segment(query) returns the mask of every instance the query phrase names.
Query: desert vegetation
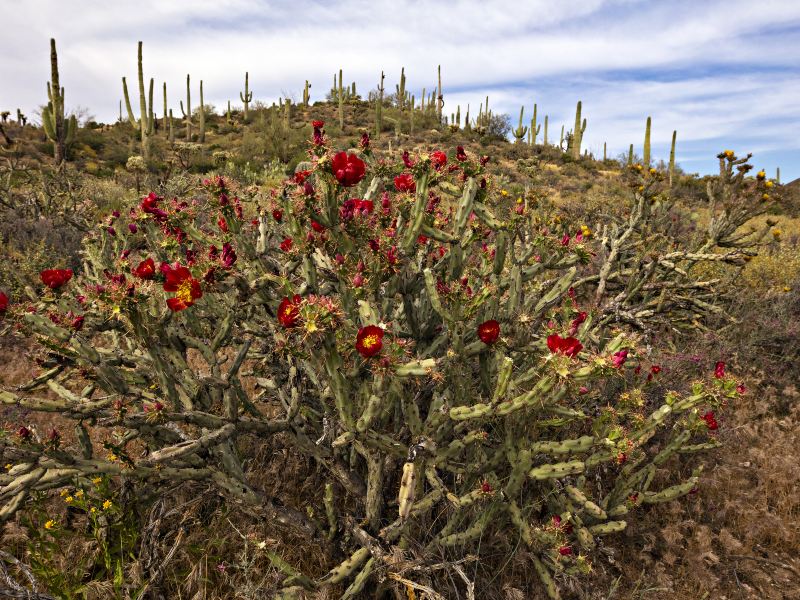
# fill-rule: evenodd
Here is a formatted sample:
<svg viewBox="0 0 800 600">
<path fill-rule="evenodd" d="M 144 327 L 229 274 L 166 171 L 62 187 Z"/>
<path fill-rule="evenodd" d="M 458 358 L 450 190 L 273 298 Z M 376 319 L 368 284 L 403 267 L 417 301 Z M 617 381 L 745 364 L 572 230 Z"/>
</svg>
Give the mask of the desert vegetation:
<svg viewBox="0 0 800 600">
<path fill-rule="evenodd" d="M 597 158 L 581 146 L 589 120 L 578 100 L 574 123 L 560 130 L 534 105 L 530 121 L 493 113 L 488 96 L 476 112 L 447 105 L 441 68 L 434 89 L 412 96 L 403 70 L 392 94 L 384 73 L 363 97 L 340 70 L 320 101 L 305 80 L 301 99 L 285 98 L 270 106 L 259 102 L 245 73 L 239 106 L 219 112 L 204 103 L 202 80 L 194 109 L 189 74 L 179 120 L 172 115 L 163 83 L 163 115 L 154 104 L 155 80 L 146 81 L 141 41 L 135 87 L 123 76 L 119 120 L 107 126 L 66 114 L 55 41 L 51 41 L 51 78 L 40 127 L 4 111 L 0 149 L 0 421 L 0 592 L 15 598 L 790 598 L 799 593 L 797 467 L 800 274 L 797 187 L 768 176 L 752 156 L 721 148 L 718 175 L 686 175 L 676 163 L 677 131 L 665 161 L 650 155 L 651 118 L 625 156 Z"/>
</svg>

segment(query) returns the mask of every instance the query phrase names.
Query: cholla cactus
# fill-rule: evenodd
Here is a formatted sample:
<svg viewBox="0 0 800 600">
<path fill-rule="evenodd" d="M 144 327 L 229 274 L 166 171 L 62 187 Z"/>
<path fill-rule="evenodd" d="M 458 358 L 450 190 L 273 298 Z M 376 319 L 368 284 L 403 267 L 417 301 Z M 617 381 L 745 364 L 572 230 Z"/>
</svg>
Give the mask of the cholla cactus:
<svg viewBox="0 0 800 600">
<path fill-rule="evenodd" d="M 36 334 L 49 351 L 44 371 L 19 389 L 0 391 L 1 403 L 60 415 L 75 422 L 76 446 L 63 447 L 59 435 L 41 436 L 21 422 L 15 435 L 0 440 L 2 461 L 13 466 L 0 477 L 0 521 L 8 519 L 34 491 L 53 489 L 102 474 L 137 483 L 149 496 L 188 480 L 208 482 L 237 505 L 315 543 L 326 544 L 340 563 L 319 579 L 309 578 L 277 556 L 270 557 L 285 575 L 286 593 L 349 583 L 343 597 L 352 597 L 402 557 L 415 560 L 414 577 L 448 577 L 432 567 L 446 557 L 515 551 L 509 539 L 521 539 L 550 598 L 559 598 L 558 579 L 588 571 L 597 538 L 623 530 L 638 508 L 679 498 L 696 488 L 700 471 L 655 486 L 654 472 L 672 458 L 717 447 L 715 410 L 736 394 L 736 381 L 718 368 L 714 379 L 696 382 L 690 392 L 660 394 L 638 376 L 629 358 L 644 358 L 626 324 L 644 322 L 648 315 L 628 315 L 633 301 L 658 315 L 649 298 L 667 288 L 689 299 L 698 287 L 677 262 L 703 260 L 700 255 L 660 255 L 636 238 L 660 214 L 653 204 L 660 181 L 649 173 L 631 172 L 632 214 L 628 226 L 595 236 L 586 228 L 565 237 L 539 225 L 541 216 L 524 202 L 503 206 L 484 157 L 471 157 L 464 149 L 411 156 L 394 165 L 374 159 L 365 133 L 359 153 L 329 149 L 322 121 L 315 121 L 309 159 L 251 222 L 245 217 L 240 192 L 220 177 L 204 181 L 191 203 L 148 195 L 131 213 L 86 240 L 84 275 L 55 269 L 42 272 L 44 291 L 31 310 L 13 305 L 8 310 L 25 334 Z M 304 511 L 287 508 L 247 468 L 236 439 L 278 435 L 318 466 L 325 493 Z M 718 202 L 726 207 L 713 228 L 713 240 L 731 242 L 728 228 L 743 215 L 728 208 L 761 190 L 728 171 L 745 163 L 725 158 Z M 592 251 L 603 253 L 600 272 L 590 276 Z M 40 397 L 39 388 L 48 388 L 56 398 Z M 147 451 L 133 453 L 132 440 Z M 660 285 L 671 277 L 682 285 Z"/>
</svg>

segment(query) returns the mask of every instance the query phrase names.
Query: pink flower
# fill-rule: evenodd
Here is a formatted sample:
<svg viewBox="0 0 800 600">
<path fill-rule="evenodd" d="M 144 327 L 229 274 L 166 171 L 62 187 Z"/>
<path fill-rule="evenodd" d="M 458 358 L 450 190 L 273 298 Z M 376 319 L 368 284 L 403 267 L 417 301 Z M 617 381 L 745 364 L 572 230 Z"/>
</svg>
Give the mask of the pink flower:
<svg viewBox="0 0 800 600">
<path fill-rule="evenodd" d="M 627 350 L 620 350 L 612 355 L 612 363 L 615 368 L 621 368 L 627 360 L 628 352 Z"/>
</svg>

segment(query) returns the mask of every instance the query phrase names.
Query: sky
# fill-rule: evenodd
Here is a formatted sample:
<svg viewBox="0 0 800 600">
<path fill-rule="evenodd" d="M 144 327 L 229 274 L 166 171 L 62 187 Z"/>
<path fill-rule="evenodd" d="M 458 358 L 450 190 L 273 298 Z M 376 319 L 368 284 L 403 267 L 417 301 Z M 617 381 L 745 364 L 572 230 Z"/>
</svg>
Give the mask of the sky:
<svg viewBox="0 0 800 600">
<path fill-rule="evenodd" d="M 156 78 L 156 112 L 162 113 L 161 83 L 167 81 L 170 107 L 179 115 L 178 99 L 185 99 L 185 77 L 192 74 L 192 105 L 198 103 L 200 78 L 204 81 L 205 104 L 237 106 L 247 70 L 255 100 L 270 104 L 282 95 L 301 100 L 304 81 L 310 80 L 312 100 L 323 99 L 340 67 L 346 82 L 355 81 L 361 95 L 376 87 L 382 70 L 386 73 L 386 88 L 393 91 L 404 66 L 409 90 L 419 98 L 423 87 L 429 92 L 435 87 L 437 65 L 441 65 L 446 114 L 469 103 L 472 117 L 488 93 L 491 110 L 508 113 L 516 126 L 521 105 L 528 123 L 536 102 L 540 122 L 549 114 L 550 136 L 558 136 L 561 124 L 572 128 L 576 102 L 580 99 L 587 122 L 583 145 L 600 156 L 605 142 L 612 158 L 627 150 L 630 142 L 641 155 L 646 118 L 652 116 L 653 157 L 667 159 L 673 130 L 677 130 L 676 160 L 686 172 L 712 173 L 718 170 L 717 152 L 731 148 L 741 155 L 752 151 L 754 165 L 773 175 L 780 166 L 782 183 L 800 177 L 800 0 L 451 0 L 192 0 L 115 0 L 103 3 L 89 0 L 0 0 L 0 109 L 33 115 L 46 100 L 46 82 L 49 78 L 49 37 L 56 38 L 67 109 L 86 108 L 102 122 L 116 121 L 123 74 L 137 88 L 136 41 L 143 40 L 145 78 Z"/>
</svg>

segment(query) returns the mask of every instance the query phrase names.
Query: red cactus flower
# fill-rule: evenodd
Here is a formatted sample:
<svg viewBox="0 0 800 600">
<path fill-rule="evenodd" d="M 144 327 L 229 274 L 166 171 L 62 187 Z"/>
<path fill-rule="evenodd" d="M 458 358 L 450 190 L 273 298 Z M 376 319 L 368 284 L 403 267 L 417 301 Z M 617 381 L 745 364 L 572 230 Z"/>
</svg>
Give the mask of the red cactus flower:
<svg viewBox="0 0 800 600">
<path fill-rule="evenodd" d="M 435 170 L 439 171 L 442 168 L 447 165 L 447 157 L 445 153 L 441 151 L 435 151 L 430 154 L 431 163 Z"/>
<path fill-rule="evenodd" d="M 300 319 L 299 306 L 303 298 L 296 294 L 291 300 L 286 296 L 281 302 L 278 309 L 278 320 L 281 325 L 286 328 L 291 328 L 297 325 Z"/>
<path fill-rule="evenodd" d="M 627 350 L 620 350 L 612 355 L 612 363 L 615 368 L 621 368 L 627 360 L 628 352 Z"/>
<path fill-rule="evenodd" d="M 41 271 L 40 276 L 41 279 L 44 284 L 51 289 L 58 289 L 67 283 L 73 277 L 73 271 L 70 269 L 50 269 Z"/>
<path fill-rule="evenodd" d="M 737 393 L 741 394 L 745 394 L 747 390 L 746 386 L 741 383 L 736 386 L 736 389 Z"/>
<path fill-rule="evenodd" d="M 560 353 L 570 357 L 576 356 L 583 348 L 582 344 L 574 337 L 561 338 L 558 334 L 552 334 L 547 337 L 547 345 L 552 353 Z"/>
<path fill-rule="evenodd" d="M 415 162 L 411 159 L 408 150 L 404 151 L 402 156 L 402 160 L 406 168 L 411 168 L 414 166 Z"/>
<path fill-rule="evenodd" d="M 282 220 L 283 215 L 283 211 L 278 209 L 276 209 L 272 211 L 272 215 L 276 222 L 280 223 Z"/>
<path fill-rule="evenodd" d="M 370 145 L 370 140 L 369 133 L 367 132 L 363 132 L 361 138 L 360 143 L 360 147 L 364 150 L 368 150 Z"/>
<path fill-rule="evenodd" d="M 31 437 L 32 433 L 26 426 L 23 425 L 18 428 L 17 432 L 16 432 L 18 437 L 23 440 L 27 440 Z"/>
<path fill-rule="evenodd" d="M 318 233 L 324 232 L 325 228 L 325 227 L 319 223 L 313 220 L 311 220 L 311 226 L 314 231 Z"/>
<path fill-rule="evenodd" d="M 457 146 L 456 153 L 456 158 L 459 162 L 463 162 L 467 160 L 467 156 L 463 147 L 464 146 Z"/>
<path fill-rule="evenodd" d="M 394 183 L 397 190 L 401 192 L 416 192 L 416 185 L 412 175 L 407 173 L 394 177 Z"/>
<path fill-rule="evenodd" d="M 702 415 L 701 419 L 705 421 L 707 427 L 710 431 L 714 431 L 718 429 L 718 424 L 716 420 L 715 415 L 713 411 L 708 411 Z"/>
<path fill-rule="evenodd" d="M 292 248 L 293 243 L 292 239 L 287 237 L 281 242 L 280 247 L 281 250 L 288 253 Z"/>
<path fill-rule="evenodd" d="M 356 349 L 364 358 L 368 358 L 374 356 L 380 352 L 383 346 L 382 339 L 384 335 L 384 330 L 380 327 L 374 325 L 370 325 L 359 329 L 356 341 Z"/>
<path fill-rule="evenodd" d="M 587 316 L 587 312 L 581 311 L 572 322 L 570 327 L 569 334 L 574 335 L 577 331 L 581 324 L 585 323 Z"/>
<path fill-rule="evenodd" d="M 478 327 L 478 336 L 482 342 L 488 345 L 493 344 L 498 339 L 500 331 L 500 326 L 498 321 L 493 319 L 481 323 Z"/>
<path fill-rule="evenodd" d="M 217 223 L 219 227 L 222 232 L 227 233 L 229 230 L 227 223 L 224 217 L 220 217 L 217 222 Z"/>
<path fill-rule="evenodd" d="M 572 555 L 573 552 L 571 547 L 566 545 L 560 547 L 558 551 L 561 556 L 567 556 Z"/>
<path fill-rule="evenodd" d="M 480 488 L 481 492 L 485 494 L 489 494 L 493 492 L 493 489 L 490 483 L 486 480 L 484 480 L 481 484 Z"/>
<path fill-rule="evenodd" d="M 155 275 L 155 264 L 152 258 L 148 257 L 148 258 L 140 262 L 136 267 L 132 268 L 132 273 L 138 278 L 146 280 L 152 279 Z"/>
<path fill-rule="evenodd" d="M 315 128 L 320 128 L 324 127 L 324 121 L 320 120 L 313 120 L 312 123 L 312 127 Z"/>
<path fill-rule="evenodd" d="M 168 217 L 168 214 L 162 209 L 158 208 L 158 202 L 164 199 L 151 192 L 148 196 L 143 199 L 140 205 L 140 209 L 147 214 L 151 214 L 156 221 L 161 222 L 165 221 Z"/>
<path fill-rule="evenodd" d="M 73 318 L 70 325 L 74 331 L 79 331 L 83 328 L 85 317 L 81 315 L 82 316 L 77 316 Z"/>
<path fill-rule="evenodd" d="M 231 268 L 236 261 L 237 257 L 235 251 L 230 243 L 224 243 L 221 255 L 221 259 L 222 265 L 226 268 Z"/>
<path fill-rule="evenodd" d="M 193 305 L 195 300 L 203 296 L 199 280 L 194 278 L 188 268 L 179 265 L 175 268 L 170 268 L 165 274 L 165 281 L 163 285 L 164 291 L 176 293 L 175 297 L 167 299 L 167 305 L 172 311 L 177 312 L 185 309 Z"/>
<path fill-rule="evenodd" d="M 725 374 L 726 363 L 722 361 L 718 361 L 715 366 L 714 374 L 716 378 L 724 378 Z"/>
<path fill-rule="evenodd" d="M 345 187 L 350 187 L 357 184 L 364 178 L 366 170 L 366 166 L 364 162 L 354 154 L 348 154 L 345 150 L 334 155 L 331 164 L 333 173 L 339 183 Z"/>
<path fill-rule="evenodd" d="M 8 308 L 9 303 L 9 299 L 8 297 L 4 292 L 0 291 L 0 313 L 6 312 Z"/>
</svg>

